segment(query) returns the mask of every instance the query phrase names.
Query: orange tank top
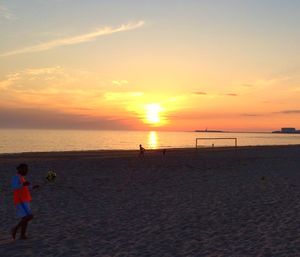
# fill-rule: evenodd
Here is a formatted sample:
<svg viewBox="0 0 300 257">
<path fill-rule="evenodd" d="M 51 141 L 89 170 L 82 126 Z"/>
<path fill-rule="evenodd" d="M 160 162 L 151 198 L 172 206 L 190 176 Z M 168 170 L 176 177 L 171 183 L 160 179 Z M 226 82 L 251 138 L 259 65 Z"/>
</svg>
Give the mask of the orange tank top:
<svg viewBox="0 0 300 257">
<path fill-rule="evenodd" d="M 15 189 L 13 192 L 14 204 L 16 205 L 20 203 L 26 202 L 30 202 L 32 199 L 29 191 L 28 186 L 23 186 L 19 189 Z M 27 181 L 25 179 L 23 176 L 19 176 L 20 180 L 22 184 Z"/>
</svg>

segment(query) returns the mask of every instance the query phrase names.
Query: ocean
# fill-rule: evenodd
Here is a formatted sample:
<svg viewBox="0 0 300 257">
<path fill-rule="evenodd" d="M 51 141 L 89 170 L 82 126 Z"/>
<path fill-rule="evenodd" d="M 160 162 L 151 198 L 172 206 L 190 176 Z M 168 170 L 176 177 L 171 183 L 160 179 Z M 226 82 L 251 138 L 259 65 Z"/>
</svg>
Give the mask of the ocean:
<svg viewBox="0 0 300 257">
<path fill-rule="evenodd" d="M 234 140 L 230 139 L 210 139 L 213 138 L 237 138 L 238 146 L 276 145 L 285 145 L 300 144 L 300 134 L 283 134 L 261 133 L 233 133 L 177 132 L 133 131 L 117 131 L 73 130 L 39 130 L 17 129 L 0 129 L 0 153 L 40 152 L 61 151 L 99 150 L 127 150 L 138 149 L 140 143 L 147 149 L 181 148 L 190 147 L 195 147 L 195 138 L 207 138 L 207 140 L 198 140 L 198 147 L 213 147 L 234 146 Z"/>
</svg>

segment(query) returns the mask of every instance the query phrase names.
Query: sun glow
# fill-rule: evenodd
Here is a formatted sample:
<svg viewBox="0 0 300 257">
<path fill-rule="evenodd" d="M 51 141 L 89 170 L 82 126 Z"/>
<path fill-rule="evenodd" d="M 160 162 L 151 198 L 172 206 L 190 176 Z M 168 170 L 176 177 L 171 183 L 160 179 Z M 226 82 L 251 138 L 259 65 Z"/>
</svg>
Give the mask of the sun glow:
<svg viewBox="0 0 300 257">
<path fill-rule="evenodd" d="M 161 123 L 161 119 L 160 114 L 161 113 L 163 109 L 160 104 L 154 103 L 150 104 L 147 104 L 145 107 L 145 122 L 149 124 L 155 125 L 159 125 Z"/>
</svg>

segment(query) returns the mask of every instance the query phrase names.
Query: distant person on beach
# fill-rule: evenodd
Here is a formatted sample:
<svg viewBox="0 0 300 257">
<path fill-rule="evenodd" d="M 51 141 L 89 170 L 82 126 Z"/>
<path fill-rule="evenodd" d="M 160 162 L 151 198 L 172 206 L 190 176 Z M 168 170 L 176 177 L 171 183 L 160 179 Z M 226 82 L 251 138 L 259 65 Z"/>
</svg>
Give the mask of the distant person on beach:
<svg viewBox="0 0 300 257">
<path fill-rule="evenodd" d="M 32 199 L 29 189 L 30 184 L 25 178 L 28 172 L 28 165 L 22 162 L 17 168 L 17 173 L 12 180 L 13 198 L 16 209 L 17 215 L 21 220 L 16 226 L 12 228 L 11 233 L 13 239 L 15 240 L 16 236 L 18 230 L 21 229 L 20 239 L 28 239 L 26 234 L 28 222 L 33 219 L 33 215 L 30 207 L 30 203 Z M 35 189 L 40 186 L 36 185 L 31 188 Z"/>
<path fill-rule="evenodd" d="M 140 156 L 144 156 L 145 149 L 140 143 L 139 147 L 140 151 Z"/>
</svg>

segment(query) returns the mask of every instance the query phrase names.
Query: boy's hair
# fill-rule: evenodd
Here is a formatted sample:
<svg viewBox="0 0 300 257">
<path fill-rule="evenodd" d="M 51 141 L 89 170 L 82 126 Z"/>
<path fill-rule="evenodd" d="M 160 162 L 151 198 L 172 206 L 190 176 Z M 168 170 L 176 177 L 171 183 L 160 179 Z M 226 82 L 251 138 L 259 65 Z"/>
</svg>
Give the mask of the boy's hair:
<svg viewBox="0 0 300 257">
<path fill-rule="evenodd" d="M 28 169 L 28 165 L 26 163 L 22 163 L 18 165 L 17 168 L 18 171 L 22 171 L 24 169 Z"/>
</svg>

